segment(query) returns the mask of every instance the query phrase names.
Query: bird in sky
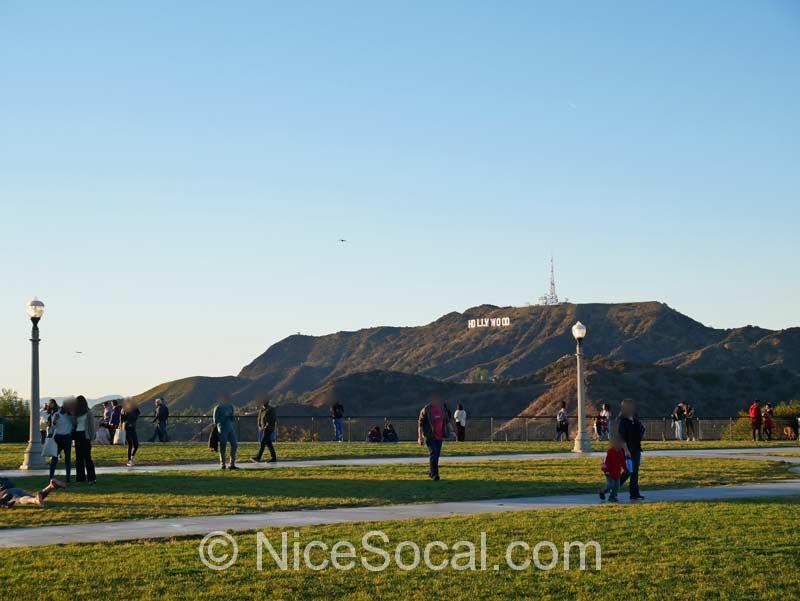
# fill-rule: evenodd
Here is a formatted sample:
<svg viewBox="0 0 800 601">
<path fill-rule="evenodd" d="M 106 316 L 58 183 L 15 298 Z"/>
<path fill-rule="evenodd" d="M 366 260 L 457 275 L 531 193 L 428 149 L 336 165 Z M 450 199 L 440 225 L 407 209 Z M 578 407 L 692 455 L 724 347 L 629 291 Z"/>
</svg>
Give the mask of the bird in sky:
<svg viewBox="0 0 800 601">
<path fill-rule="evenodd" d="M 348 240 L 341 238 L 339 239 L 338 240 L 339 243 L 344 243 L 348 242 Z"/>
</svg>

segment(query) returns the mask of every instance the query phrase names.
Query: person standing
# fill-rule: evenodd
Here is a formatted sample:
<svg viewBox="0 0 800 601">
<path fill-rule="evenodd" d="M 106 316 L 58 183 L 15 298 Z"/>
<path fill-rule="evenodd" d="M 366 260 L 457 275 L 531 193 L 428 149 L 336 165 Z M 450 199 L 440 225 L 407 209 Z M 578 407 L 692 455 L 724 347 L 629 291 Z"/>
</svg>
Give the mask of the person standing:
<svg viewBox="0 0 800 601">
<path fill-rule="evenodd" d="M 568 418 L 566 408 L 566 403 L 562 402 L 556 417 L 556 441 L 564 441 L 568 440 Z"/>
<path fill-rule="evenodd" d="M 455 423 L 456 429 L 456 437 L 457 441 L 461 442 L 465 442 L 465 431 L 467 416 L 467 414 L 463 407 L 461 403 L 458 403 L 454 416 Z"/>
<path fill-rule="evenodd" d="M 118 400 L 116 399 L 111 401 L 111 408 L 110 417 L 108 423 L 108 427 L 111 444 L 113 444 L 116 431 L 120 427 L 121 413 L 121 407 Z"/>
<path fill-rule="evenodd" d="M 75 444 L 76 458 L 76 482 L 83 482 L 96 483 L 96 475 L 91 453 L 92 445 L 96 432 L 96 426 L 95 419 L 84 396 L 80 395 L 75 398 L 75 428 L 73 432 L 73 439 Z"/>
<path fill-rule="evenodd" d="M 139 446 L 138 434 L 136 428 L 137 421 L 141 413 L 140 408 L 130 399 L 124 404 L 121 415 L 121 424 L 123 425 L 126 439 L 128 458 L 127 466 L 131 467 L 135 466 L 135 456 L 138 450 Z"/>
<path fill-rule="evenodd" d="M 762 421 L 764 438 L 768 441 L 771 441 L 774 427 L 775 426 L 774 411 L 770 403 L 766 403 L 762 412 Z"/>
<path fill-rule="evenodd" d="M 344 409 L 343 405 L 339 402 L 334 402 L 330 408 L 330 414 L 334 429 L 334 440 L 338 442 L 343 442 Z"/>
<path fill-rule="evenodd" d="M 235 430 L 235 414 L 233 406 L 230 403 L 230 399 L 226 394 L 215 408 L 213 414 L 213 422 L 217 429 L 219 437 L 219 451 L 221 470 L 229 469 L 233 470 L 238 469 L 235 464 L 238 442 Z M 226 464 L 226 451 L 228 443 L 230 444 L 231 452 L 230 463 L 228 467 Z"/>
<path fill-rule="evenodd" d="M 63 452 L 65 465 L 66 482 L 69 483 L 71 479 L 71 466 L 72 434 L 74 427 L 74 419 L 70 412 L 68 401 L 64 401 L 59 410 L 53 414 L 51 422 L 52 426 L 53 437 L 56 443 L 59 455 Z M 51 457 L 49 469 L 49 475 L 51 480 L 54 478 L 59 456 Z"/>
<path fill-rule="evenodd" d="M 101 420 L 101 424 L 105 424 L 107 427 L 110 423 L 112 412 L 112 406 L 109 400 L 102 403 L 103 409 L 103 414 Z"/>
<path fill-rule="evenodd" d="M 623 447 L 626 458 L 631 460 L 631 465 L 628 473 L 621 478 L 620 487 L 629 477 L 630 481 L 629 489 L 631 500 L 641 500 L 645 498 L 640 494 L 639 483 L 639 472 L 642 454 L 642 447 L 641 443 L 645 432 L 645 427 L 635 414 L 635 402 L 631 399 L 626 399 L 621 402 L 621 414 L 617 423 L 617 433 L 623 443 Z"/>
<path fill-rule="evenodd" d="M 250 459 L 254 462 L 261 462 L 265 448 L 269 448 L 270 458 L 266 463 L 276 463 L 276 453 L 273 444 L 276 434 L 276 410 L 271 404 L 269 399 L 263 399 L 260 406 L 257 419 L 258 423 L 260 446 L 258 454 Z"/>
<path fill-rule="evenodd" d="M 691 404 L 684 402 L 686 430 L 686 436 L 689 441 L 697 441 L 695 414 L 694 408 Z"/>
<path fill-rule="evenodd" d="M 51 406 L 57 402 L 53 399 L 50 399 L 41 409 L 39 419 L 39 427 L 41 439 L 41 444 L 44 444 L 49 433 L 51 422 Z"/>
<path fill-rule="evenodd" d="M 609 404 L 604 402 L 601 407 L 600 416 L 602 423 L 603 429 L 601 439 L 604 440 L 610 440 L 611 422 L 612 417 Z"/>
<path fill-rule="evenodd" d="M 427 445 L 429 452 L 429 477 L 435 481 L 440 481 L 439 468 L 439 461 L 444 440 L 450 438 L 452 430 L 451 431 L 452 416 L 447 406 L 438 396 L 434 396 L 429 403 L 421 409 L 418 419 L 418 442 L 420 446 Z"/>
<path fill-rule="evenodd" d="M 683 402 L 679 402 L 673 410 L 672 416 L 675 438 L 677 440 L 684 440 L 685 436 L 685 412 Z"/>
<path fill-rule="evenodd" d="M 748 409 L 748 414 L 750 419 L 752 436 L 753 441 L 758 441 L 761 437 L 762 416 L 759 401 L 755 399 Z"/>
<path fill-rule="evenodd" d="M 152 422 L 154 425 L 153 435 L 150 440 L 151 443 L 155 442 L 156 438 L 161 442 L 165 444 L 168 440 L 167 433 L 167 422 L 169 415 L 169 411 L 167 405 L 160 397 L 155 400 L 155 405 L 154 414 Z"/>
</svg>

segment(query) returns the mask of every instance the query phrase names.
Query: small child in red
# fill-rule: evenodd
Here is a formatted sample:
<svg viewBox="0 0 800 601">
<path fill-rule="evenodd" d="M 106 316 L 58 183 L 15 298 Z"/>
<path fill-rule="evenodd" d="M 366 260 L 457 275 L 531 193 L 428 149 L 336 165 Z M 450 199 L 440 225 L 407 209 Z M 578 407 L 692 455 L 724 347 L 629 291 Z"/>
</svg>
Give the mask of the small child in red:
<svg viewBox="0 0 800 601">
<path fill-rule="evenodd" d="M 605 500 L 606 493 L 609 493 L 609 502 L 617 502 L 617 494 L 620 487 L 620 482 L 623 475 L 627 473 L 626 461 L 622 439 L 616 436 L 611 439 L 609 448 L 602 463 L 601 468 L 606 477 L 606 485 L 599 491 L 599 495 L 602 500 Z"/>
</svg>

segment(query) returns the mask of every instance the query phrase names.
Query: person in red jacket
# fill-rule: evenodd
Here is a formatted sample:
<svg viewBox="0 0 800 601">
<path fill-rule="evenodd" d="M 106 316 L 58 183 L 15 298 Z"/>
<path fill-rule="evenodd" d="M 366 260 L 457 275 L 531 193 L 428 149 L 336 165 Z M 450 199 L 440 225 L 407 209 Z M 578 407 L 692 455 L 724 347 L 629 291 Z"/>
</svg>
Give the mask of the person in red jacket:
<svg viewBox="0 0 800 601">
<path fill-rule="evenodd" d="M 622 439 L 616 436 L 611 439 L 610 444 L 605 457 L 602 463 L 601 468 L 606 477 L 606 485 L 599 492 L 600 500 L 605 500 L 606 494 L 609 493 L 609 502 L 618 502 L 617 496 L 620 486 L 621 479 L 627 472 L 626 459 Z"/>
<path fill-rule="evenodd" d="M 748 414 L 750 418 L 752 435 L 753 442 L 754 441 L 760 440 L 761 436 L 762 416 L 759 402 L 756 400 L 749 406 Z"/>
</svg>

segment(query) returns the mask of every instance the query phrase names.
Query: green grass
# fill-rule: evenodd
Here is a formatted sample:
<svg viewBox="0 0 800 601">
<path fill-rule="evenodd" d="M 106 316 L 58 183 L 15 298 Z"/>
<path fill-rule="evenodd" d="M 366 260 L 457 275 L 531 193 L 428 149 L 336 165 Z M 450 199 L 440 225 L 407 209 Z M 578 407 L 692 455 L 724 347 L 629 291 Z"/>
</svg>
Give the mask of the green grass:
<svg viewBox="0 0 800 601">
<path fill-rule="evenodd" d="M 427 450 L 411 442 L 392 444 L 371 444 L 360 442 L 356 443 L 280 443 L 276 446 L 281 460 L 296 460 L 385 457 L 424 456 Z M 142 443 L 136 461 L 142 465 L 177 463 L 214 462 L 217 456 L 203 443 L 184 443 L 156 444 Z M 475 455 L 490 454 L 568 452 L 572 447 L 572 443 L 558 443 L 551 441 L 536 441 L 532 442 L 469 442 L 448 444 L 446 450 L 447 455 Z M 789 442 L 755 443 L 747 441 L 701 441 L 697 442 L 655 441 L 645 443 L 645 450 L 736 448 L 757 446 L 769 449 L 797 445 Z M 93 456 L 97 466 L 122 466 L 127 460 L 126 451 L 124 447 L 103 445 L 93 447 Z M 0 469 L 17 469 L 21 462 L 25 444 L 7 443 L 0 445 Z M 239 455 L 244 458 L 256 453 L 257 443 L 241 443 Z M 606 443 L 594 443 L 595 451 L 606 448 Z"/>
<path fill-rule="evenodd" d="M 51 496 L 46 509 L 27 507 L 0 511 L 0 528 L 181 516 L 306 509 L 549 495 L 596 491 L 602 480 L 598 458 L 580 458 L 533 461 L 524 460 L 442 465 L 442 482 L 430 482 L 425 475 L 426 465 L 403 465 L 303 468 L 282 467 L 263 470 L 242 470 L 238 472 L 167 472 L 101 476 L 95 486 L 76 484 Z M 643 465 L 642 490 L 671 487 L 694 487 L 791 478 L 787 465 L 781 462 L 702 458 L 647 457 Z M 46 478 L 17 478 L 14 483 L 28 490 L 35 490 Z"/>
<path fill-rule="evenodd" d="M 360 564 L 350 571 L 313 572 L 303 567 L 298 571 L 277 569 L 266 554 L 262 572 L 257 571 L 255 533 L 236 534 L 240 554 L 235 565 L 225 572 L 209 571 L 198 559 L 198 538 L 163 541 L 76 545 L 0 551 L 0 581 L 15 599 L 51 599 L 57 601 L 94 601 L 100 596 L 146 600 L 283 599 L 396 599 L 411 600 L 450 599 L 548 599 L 717 600 L 745 601 L 800 598 L 800 555 L 797 542 L 800 529 L 800 498 L 787 499 L 591 507 L 557 511 L 522 512 L 431 520 L 310 527 L 298 530 L 301 544 L 318 539 L 331 546 L 335 541 L 349 540 L 358 548 L 363 534 L 376 527 L 390 538 L 389 551 L 401 540 L 413 540 L 422 548 L 428 541 L 441 540 L 451 545 L 460 540 L 478 541 L 482 531 L 488 533 L 487 571 L 433 572 L 423 568 L 403 573 L 394 564 L 380 574 L 366 571 Z M 555 570 L 515 572 L 505 567 L 505 547 L 516 539 L 534 543 L 548 539 L 560 547 L 567 541 L 598 541 L 602 547 L 601 571 Z M 279 544 L 280 532 L 270 529 L 266 535 L 274 545 Z M 379 557 L 366 555 L 371 562 L 378 563 Z M 495 563 L 504 567 L 494 572 Z"/>
</svg>

